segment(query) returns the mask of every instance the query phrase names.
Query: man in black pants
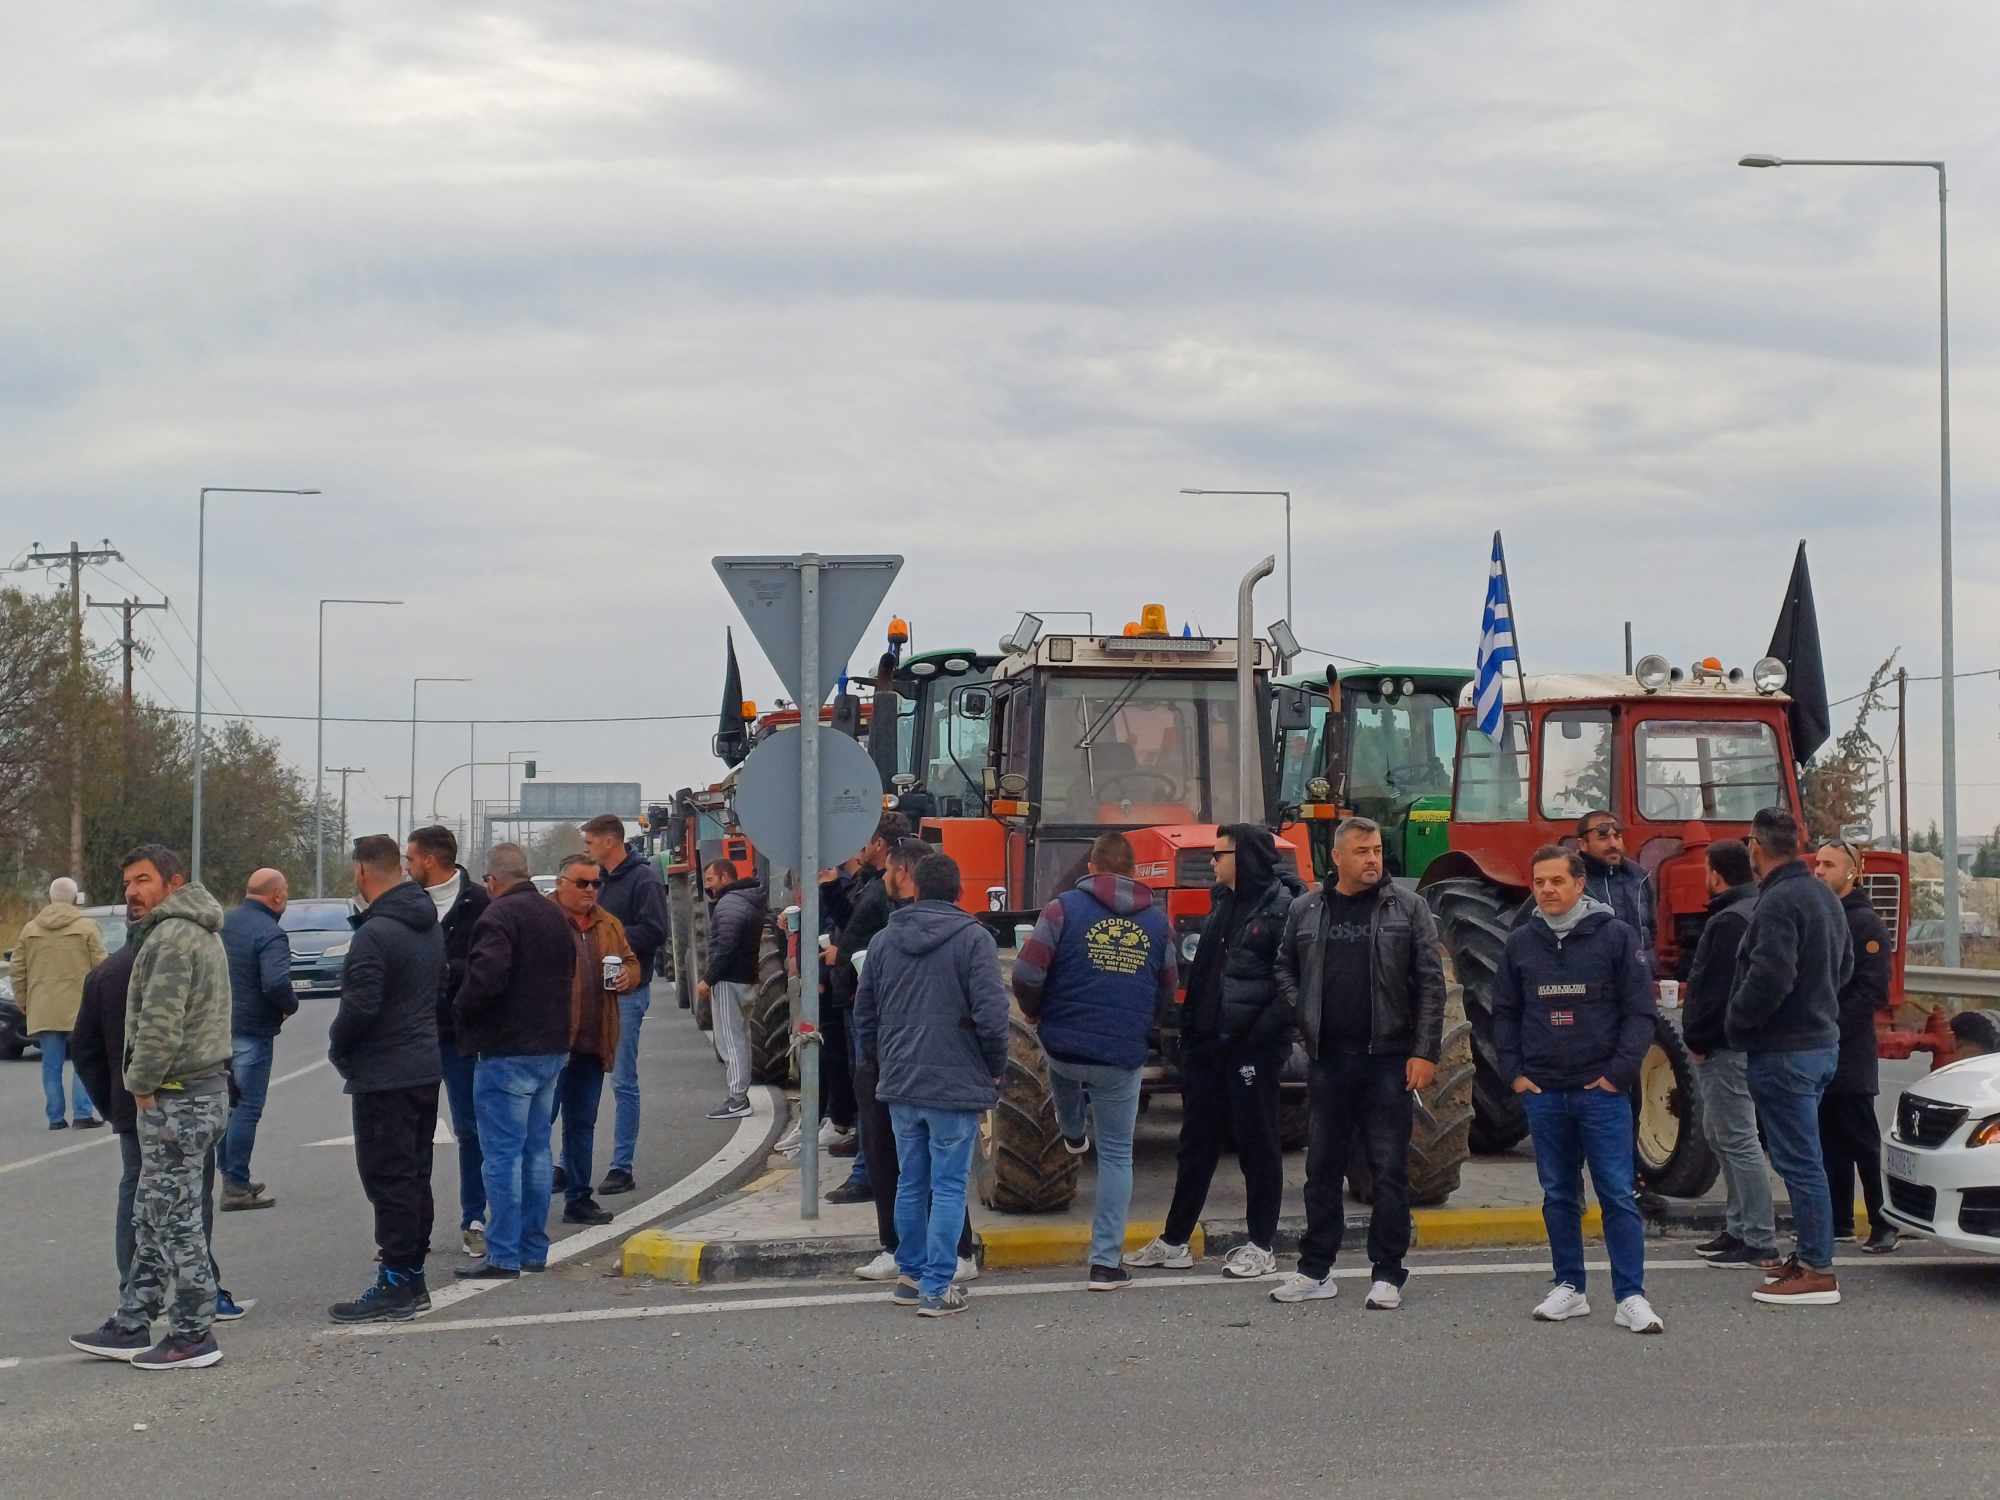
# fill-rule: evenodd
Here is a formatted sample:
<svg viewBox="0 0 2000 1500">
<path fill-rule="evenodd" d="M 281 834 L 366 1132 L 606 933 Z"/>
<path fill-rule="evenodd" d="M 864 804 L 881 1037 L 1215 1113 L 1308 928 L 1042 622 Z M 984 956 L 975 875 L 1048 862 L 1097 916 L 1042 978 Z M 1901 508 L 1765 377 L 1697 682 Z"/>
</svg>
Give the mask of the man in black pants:
<svg viewBox="0 0 2000 1500">
<path fill-rule="evenodd" d="M 340 1004 L 329 1031 L 329 1056 L 351 1096 L 357 1168 L 374 1213 L 379 1265 L 377 1281 L 354 1299 L 334 1304 L 328 1313 L 338 1323 L 406 1319 L 430 1307 L 424 1268 L 433 1226 L 433 1149 L 441 1074 L 436 1005 L 447 975 L 445 943 L 432 896 L 402 873 L 400 848 L 388 835 L 370 835 L 354 841 L 355 889 L 367 906 L 352 920 L 356 930 L 342 973 Z"/>
<path fill-rule="evenodd" d="M 1839 992 L 1839 1056 L 1835 1074 L 1819 1104 L 1822 1152 L 1831 1193 L 1834 1241 L 1854 1241 L 1853 1189 L 1858 1175 L 1871 1233 L 1861 1249 L 1878 1255 L 1896 1250 L 1900 1233 L 1882 1217 L 1881 1140 L 1876 1104 L 1880 1081 L 1874 1016 L 1887 1002 L 1891 968 L 1889 934 L 1861 885 L 1862 863 L 1859 849 L 1842 839 L 1823 844 L 1815 854 L 1815 873 L 1840 900 L 1854 945 L 1853 977 Z"/>
<path fill-rule="evenodd" d="M 1219 827 L 1212 852 L 1216 874 L 1211 906 L 1189 974 L 1182 1027 L 1183 1111 L 1174 1195 L 1163 1234 L 1123 1260 L 1130 1267 L 1192 1268 L 1189 1245 L 1222 1150 L 1226 1119 L 1246 1181 L 1248 1240 L 1224 1257 L 1224 1274 L 1245 1280 L 1276 1272 L 1274 1242 L 1282 1190 L 1282 1148 L 1279 1131 L 1279 1084 L 1294 1020 L 1278 989 L 1274 966 L 1296 880 L 1279 866 L 1274 835 L 1259 824 L 1238 824 Z"/>
<path fill-rule="evenodd" d="M 1385 874 L 1381 828 L 1368 818 L 1351 817 L 1335 830 L 1333 876 L 1319 889 L 1293 902 L 1277 961 L 1278 989 L 1294 1015 L 1310 1059 L 1311 1130 L 1306 1187 L 1307 1226 L 1296 1270 L 1271 1291 L 1272 1300 L 1287 1303 L 1333 1298 L 1338 1289 L 1330 1273 L 1343 1239 L 1345 1177 L 1350 1146 L 1358 1134 L 1374 1178 L 1374 1193 L 1368 1240 L 1373 1279 L 1365 1306 L 1381 1311 L 1399 1308 L 1407 1271 L 1403 1263 L 1411 1242 L 1407 1161 L 1415 1094 L 1434 1081 L 1442 1034 L 1445 990 L 1437 928 L 1426 901 Z"/>
</svg>

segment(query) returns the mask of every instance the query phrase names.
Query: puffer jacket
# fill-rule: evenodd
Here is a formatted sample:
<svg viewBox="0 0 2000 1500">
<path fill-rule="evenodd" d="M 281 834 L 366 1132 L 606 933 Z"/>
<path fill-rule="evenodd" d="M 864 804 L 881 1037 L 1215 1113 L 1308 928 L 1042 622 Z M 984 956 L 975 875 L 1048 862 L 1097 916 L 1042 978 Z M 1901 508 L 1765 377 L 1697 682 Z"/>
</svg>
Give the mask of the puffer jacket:
<svg viewBox="0 0 2000 1500">
<path fill-rule="evenodd" d="M 187 884 L 174 891 L 135 926 L 132 941 L 139 946 L 129 986 L 122 1065 L 126 1087 L 135 1096 L 152 1096 L 164 1088 L 192 1093 L 226 1093 L 225 1069 L 231 1053 L 231 990 L 227 955 L 219 935 L 225 913 L 216 899 L 199 884 Z"/>
<path fill-rule="evenodd" d="M 1377 887 L 1377 901 L 1370 921 L 1371 1055 L 1407 1055 L 1437 1062 L 1442 1040 L 1445 992 L 1440 942 L 1434 917 L 1423 897 L 1396 883 L 1385 873 Z M 1276 960 L 1275 975 L 1281 1004 L 1291 1013 L 1309 1057 L 1318 1059 L 1324 994 L 1324 960 L 1328 918 L 1324 887 L 1302 895 L 1291 904 Z"/>
<path fill-rule="evenodd" d="M 1154 1023 L 1176 999 L 1178 976 L 1171 931 L 1151 889 L 1124 875 L 1088 875 L 1044 908 L 1028 941 L 1020 947 L 1011 982 L 1024 1016 L 1037 1021 L 1044 1051 L 1065 1062 L 1136 1068 L 1144 1063 Z"/>
<path fill-rule="evenodd" d="M 330 1027 L 328 1055 L 350 1094 L 413 1088 L 438 1082 L 442 1076 L 437 1024 L 438 999 L 448 981 L 445 945 L 434 901 L 420 885 L 407 879 L 384 892 L 349 920 L 356 930 L 343 966 L 339 1007 Z"/>
<path fill-rule="evenodd" d="M 17 1001 L 26 1013 L 25 1030 L 30 1034 L 49 1032 L 68 1033 L 74 1029 L 85 977 L 106 958 L 106 949 L 96 923 L 85 917 L 75 903 L 62 902 L 49 904 L 23 927 L 13 958 L 12 974 Z"/>
<path fill-rule="evenodd" d="M 1252 1049 L 1276 1048 L 1287 1040 L 1294 1018 L 1280 996 L 1274 970 L 1290 904 L 1302 889 L 1279 862 L 1273 835 L 1260 825 L 1242 824 L 1221 829 L 1234 840 L 1237 856 L 1236 887 L 1214 887 L 1210 914 L 1203 925 L 1187 983 L 1181 1028 L 1188 1043 L 1197 1047 L 1241 1044 Z"/>
<path fill-rule="evenodd" d="M 727 982 L 751 984 L 757 981 L 759 950 L 767 907 L 766 891 L 762 882 L 750 877 L 733 882 L 716 895 L 709 916 L 710 928 L 706 970 L 702 977 L 711 985 Z"/>
<path fill-rule="evenodd" d="M 1656 1010 L 1649 970 L 1641 960 L 1637 936 L 1630 927 L 1595 901 L 1568 934 L 1558 934 L 1537 916 L 1511 932 L 1491 988 L 1493 1031 L 1499 1069 L 1507 1084 L 1523 1075 L 1544 1091 L 1582 1089 L 1602 1076 L 1622 1091 L 1633 1085 L 1655 1034 Z"/>
<path fill-rule="evenodd" d="M 1001 980 L 995 939 L 976 919 L 947 901 L 920 901 L 897 909 L 869 946 L 856 997 L 854 1027 L 862 1058 L 876 1069 L 876 1100 L 942 1110 L 984 1112 L 996 1104 L 995 1081 L 1006 1069 L 1009 1005 Z"/>
</svg>

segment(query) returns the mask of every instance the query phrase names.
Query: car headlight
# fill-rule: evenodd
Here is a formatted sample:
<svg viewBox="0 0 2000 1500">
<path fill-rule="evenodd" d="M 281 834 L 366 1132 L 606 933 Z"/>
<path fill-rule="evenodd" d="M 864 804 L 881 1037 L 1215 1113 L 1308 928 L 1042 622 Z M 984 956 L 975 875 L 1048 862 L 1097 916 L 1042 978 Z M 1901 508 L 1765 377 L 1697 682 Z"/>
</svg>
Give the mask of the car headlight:
<svg viewBox="0 0 2000 1500">
<path fill-rule="evenodd" d="M 1979 1123 L 1970 1134 L 1967 1141 L 1967 1147 L 2000 1145 L 2000 1115 L 1995 1115 Z"/>
<path fill-rule="evenodd" d="M 1754 688 L 1761 694 L 1771 694 L 1784 689 L 1788 679 L 1788 672 L 1784 663 L 1777 658 L 1768 656 L 1759 660 L 1752 669 L 1752 680 Z"/>
<path fill-rule="evenodd" d="M 339 958 L 347 955 L 351 945 L 351 940 L 332 945 L 324 950 L 322 956 L 328 958 Z"/>
</svg>

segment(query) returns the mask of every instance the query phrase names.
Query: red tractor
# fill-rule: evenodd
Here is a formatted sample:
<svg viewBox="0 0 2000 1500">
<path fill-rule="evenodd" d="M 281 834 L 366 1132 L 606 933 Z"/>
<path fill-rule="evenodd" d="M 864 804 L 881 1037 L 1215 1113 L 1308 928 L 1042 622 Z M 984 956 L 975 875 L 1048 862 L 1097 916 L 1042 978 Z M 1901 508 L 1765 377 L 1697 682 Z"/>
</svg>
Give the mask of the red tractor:
<svg viewBox="0 0 2000 1500">
<path fill-rule="evenodd" d="M 1528 900 L 1530 856 L 1542 844 L 1573 843 L 1579 818 L 1595 808 L 1610 811 L 1625 829 L 1627 854 L 1646 874 L 1655 908 L 1655 978 L 1684 981 L 1707 908 L 1705 849 L 1714 841 L 1744 838 L 1758 809 L 1783 805 L 1805 824 L 1792 748 L 1783 663 L 1765 657 L 1749 676 L 1708 657 L 1685 672 L 1652 655 L 1631 676 L 1564 674 L 1507 679 L 1502 733 L 1491 739 L 1472 724 L 1472 686 L 1462 694 L 1448 850 L 1428 867 L 1422 881 L 1462 985 L 1476 1049 L 1474 1152 L 1505 1151 L 1528 1133 L 1521 1106 L 1497 1067 L 1489 990 L 1507 934 Z M 1665 1196 L 1696 1197 L 1711 1187 L 1719 1168 L 1703 1134 L 1690 1061 L 1671 1007 L 1663 1008 L 1640 1081 L 1638 1168 L 1642 1183 Z M 1891 1010 L 1903 1000 L 1909 861 L 1900 853 L 1872 849 L 1865 852 L 1865 887 L 1894 941 Z"/>
</svg>

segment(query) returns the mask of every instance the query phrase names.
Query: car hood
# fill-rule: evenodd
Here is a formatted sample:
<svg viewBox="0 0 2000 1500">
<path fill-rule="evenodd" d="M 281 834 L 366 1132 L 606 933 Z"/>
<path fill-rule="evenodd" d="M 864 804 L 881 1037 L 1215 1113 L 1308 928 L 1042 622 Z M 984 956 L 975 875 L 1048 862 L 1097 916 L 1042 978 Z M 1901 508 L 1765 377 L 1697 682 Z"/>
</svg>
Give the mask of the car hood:
<svg viewBox="0 0 2000 1500">
<path fill-rule="evenodd" d="M 1927 1100 L 1964 1107 L 1975 1116 L 2000 1112 L 2000 1054 L 1988 1054 L 1965 1059 L 1933 1072 L 1907 1087 L 1906 1092 Z"/>
<path fill-rule="evenodd" d="M 294 959 L 319 956 L 329 947 L 351 941 L 353 935 L 352 931 L 314 930 L 293 931 L 287 935 Z"/>
</svg>

